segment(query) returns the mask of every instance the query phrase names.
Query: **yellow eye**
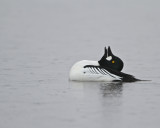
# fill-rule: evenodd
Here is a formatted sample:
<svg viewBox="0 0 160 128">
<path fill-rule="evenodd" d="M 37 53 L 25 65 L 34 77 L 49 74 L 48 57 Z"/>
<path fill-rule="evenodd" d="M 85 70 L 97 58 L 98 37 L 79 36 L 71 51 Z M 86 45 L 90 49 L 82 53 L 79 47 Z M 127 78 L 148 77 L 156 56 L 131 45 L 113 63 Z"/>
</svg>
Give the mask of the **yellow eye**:
<svg viewBox="0 0 160 128">
<path fill-rule="evenodd" d="M 114 59 L 112 62 L 113 63 L 115 63 Z"/>
</svg>

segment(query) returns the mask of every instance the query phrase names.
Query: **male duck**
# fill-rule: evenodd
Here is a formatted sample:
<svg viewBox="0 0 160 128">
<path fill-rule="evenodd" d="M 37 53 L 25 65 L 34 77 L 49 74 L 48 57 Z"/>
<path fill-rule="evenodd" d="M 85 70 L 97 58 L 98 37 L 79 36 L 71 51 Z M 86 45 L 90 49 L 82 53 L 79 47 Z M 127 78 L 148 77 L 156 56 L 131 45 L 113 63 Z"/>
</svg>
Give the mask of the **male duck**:
<svg viewBox="0 0 160 128">
<path fill-rule="evenodd" d="M 124 65 L 122 60 L 118 57 L 114 55 L 113 54 L 110 47 L 108 47 L 108 51 L 105 46 L 105 49 L 103 57 L 98 61 L 83 60 L 78 62 L 73 65 L 70 71 L 69 78 L 70 80 L 75 81 L 115 81 L 130 82 L 139 81 L 139 79 L 136 79 L 134 76 L 121 72 L 122 68 L 123 70 L 123 65 Z"/>
</svg>

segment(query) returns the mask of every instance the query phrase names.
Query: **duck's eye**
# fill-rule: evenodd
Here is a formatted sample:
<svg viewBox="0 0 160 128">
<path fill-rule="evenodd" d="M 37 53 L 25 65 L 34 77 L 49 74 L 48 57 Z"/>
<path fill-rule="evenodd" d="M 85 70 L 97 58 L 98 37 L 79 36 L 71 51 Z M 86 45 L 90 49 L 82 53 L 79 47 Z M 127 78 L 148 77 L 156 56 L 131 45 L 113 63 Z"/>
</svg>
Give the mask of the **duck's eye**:
<svg viewBox="0 0 160 128">
<path fill-rule="evenodd" d="M 106 60 L 111 61 L 112 60 L 112 56 L 108 56 L 106 59 Z"/>
<path fill-rule="evenodd" d="M 113 59 L 112 61 L 113 65 L 115 62 Z"/>
</svg>

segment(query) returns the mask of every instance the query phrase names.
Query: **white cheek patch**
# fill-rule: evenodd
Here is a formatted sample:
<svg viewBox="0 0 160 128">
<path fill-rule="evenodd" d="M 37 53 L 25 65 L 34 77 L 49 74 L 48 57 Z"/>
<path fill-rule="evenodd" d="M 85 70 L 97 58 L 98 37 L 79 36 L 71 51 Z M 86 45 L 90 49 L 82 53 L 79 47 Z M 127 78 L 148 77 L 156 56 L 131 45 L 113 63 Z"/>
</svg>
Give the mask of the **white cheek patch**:
<svg viewBox="0 0 160 128">
<path fill-rule="evenodd" d="M 111 61 L 112 60 L 112 56 L 108 56 L 106 59 L 106 60 Z"/>
</svg>

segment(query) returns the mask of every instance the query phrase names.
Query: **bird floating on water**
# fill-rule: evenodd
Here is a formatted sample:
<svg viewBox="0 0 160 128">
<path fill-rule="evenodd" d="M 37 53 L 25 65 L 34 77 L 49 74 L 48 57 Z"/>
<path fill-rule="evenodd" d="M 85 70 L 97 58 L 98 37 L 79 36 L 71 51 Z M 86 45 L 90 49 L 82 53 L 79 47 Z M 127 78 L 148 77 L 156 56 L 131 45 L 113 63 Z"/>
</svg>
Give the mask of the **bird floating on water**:
<svg viewBox="0 0 160 128">
<path fill-rule="evenodd" d="M 78 62 L 73 65 L 70 71 L 69 78 L 70 80 L 75 81 L 114 81 L 131 82 L 140 81 L 140 80 L 136 78 L 132 75 L 121 72 L 121 71 L 123 68 L 124 64 L 122 60 L 118 57 L 113 54 L 110 47 L 109 46 L 107 50 L 106 46 L 104 50 L 104 54 L 103 56 L 99 61 L 83 60 Z"/>
</svg>

